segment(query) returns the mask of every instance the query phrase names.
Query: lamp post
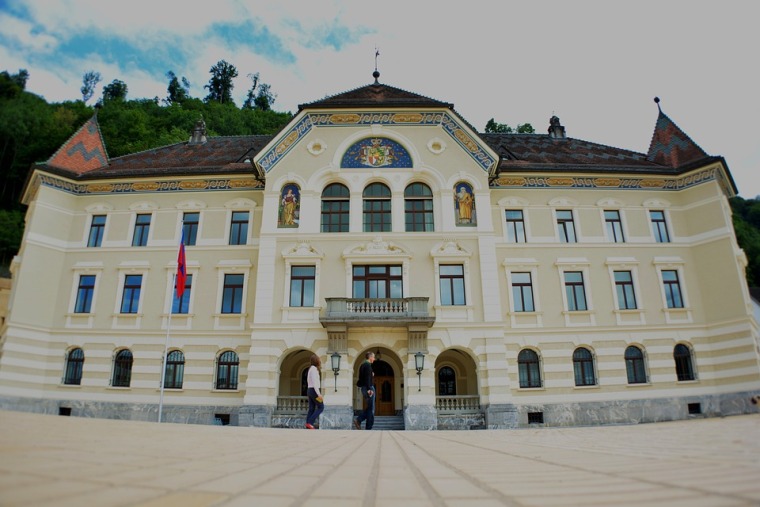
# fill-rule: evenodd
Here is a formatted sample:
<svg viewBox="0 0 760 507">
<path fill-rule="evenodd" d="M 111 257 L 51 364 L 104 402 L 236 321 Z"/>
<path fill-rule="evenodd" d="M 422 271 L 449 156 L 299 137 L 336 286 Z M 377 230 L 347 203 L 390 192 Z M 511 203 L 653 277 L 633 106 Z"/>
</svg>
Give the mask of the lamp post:
<svg viewBox="0 0 760 507">
<path fill-rule="evenodd" d="M 421 375 L 424 368 L 424 363 L 425 357 L 422 352 L 417 352 L 414 357 L 415 357 L 415 367 L 417 372 L 418 378 L 418 391 L 421 391 Z"/>
<path fill-rule="evenodd" d="M 334 374 L 335 382 L 335 392 L 337 392 L 337 376 L 339 375 L 341 356 L 338 352 L 334 352 L 331 356 L 331 366 Z"/>
</svg>

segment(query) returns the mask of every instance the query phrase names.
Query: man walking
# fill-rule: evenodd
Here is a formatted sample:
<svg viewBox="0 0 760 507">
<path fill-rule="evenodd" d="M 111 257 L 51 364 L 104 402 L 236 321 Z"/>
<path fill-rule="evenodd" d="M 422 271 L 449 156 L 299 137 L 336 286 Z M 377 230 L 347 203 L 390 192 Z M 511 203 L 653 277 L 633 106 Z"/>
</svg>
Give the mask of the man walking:
<svg viewBox="0 0 760 507">
<path fill-rule="evenodd" d="M 375 355 L 372 351 L 365 354 L 365 360 L 360 367 L 357 385 L 361 390 L 364 399 L 366 403 L 366 408 L 358 417 L 353 420 L 354 428 L 361 429 L 361 423 L 366 420 L 365 430 L 371 430 L 374 422 L 375 394 L 375 390 L 373 380 L 372 364 L 375 360 Z"/>
</svg>

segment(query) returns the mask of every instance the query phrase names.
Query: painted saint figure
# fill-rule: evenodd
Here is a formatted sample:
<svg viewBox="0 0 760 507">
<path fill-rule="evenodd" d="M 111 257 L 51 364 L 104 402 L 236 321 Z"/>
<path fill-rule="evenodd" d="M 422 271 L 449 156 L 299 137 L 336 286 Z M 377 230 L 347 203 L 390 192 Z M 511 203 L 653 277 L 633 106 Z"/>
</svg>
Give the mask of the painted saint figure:
<svg viewBox="0 0 760 507">
<path fill-rule="evenodd" d="M 281 200 L 280 221 L 279 227 L 297 227 L 298 213 L 298 200 L 297 187 L 290 185 L 284 189 Z"/>
<path fill-rule="evenodd" d="M 475 223 L 473 212 L 474 210 L 474 200 L 471 188 L 466 184 L 457 184 L 458 190 L 455 194 L 455 200 L 457 212 L 457 225 L 474 225 Z"/>
</svg>

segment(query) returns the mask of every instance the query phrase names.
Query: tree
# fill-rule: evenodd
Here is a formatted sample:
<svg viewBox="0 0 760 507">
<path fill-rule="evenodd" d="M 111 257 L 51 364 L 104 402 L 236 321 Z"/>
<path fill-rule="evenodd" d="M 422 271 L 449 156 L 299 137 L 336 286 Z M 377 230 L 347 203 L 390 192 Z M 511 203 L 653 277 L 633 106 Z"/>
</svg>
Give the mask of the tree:
<svg viewBox="0 0 760 507">
<path fill-rule="evenodd" d="M 82 94 L 82 99 L 85 104 L 94 94 L 95 88 L 102 79 L 100 73 L 91 70 L 87 72 L 83 75 L 83 85 L 80 90 Z"/>
<path fill-rule="evenodd" d="M 173 71 L 167 71 L 166 76 L 169 80 L 169 84 L 167 89 L 168 95 L 164 101 L 167 105 L 178 103 L 182 103 L 190 97 L 189 92 L 190 84 L 187 78 L 183 76 L 180 81 L 174 73 Z"/>
<path fill-rule="evenodd" d="M 28 81 L 29 74 L 26 69 L 20 69 L 18 74 L 14 74 L 12 75 L 5 71 L 0 72 L 0 98 L 12 98 L 17 96 L 25 90 L 27 79 Z"/>
<path fill-rule="evenodd" d="M 205 100 L 208 102 L 214 101 L 224 104 L 234 104 L 232 97 L 232 91 L 234 87 L 233 79 L 238 77 L 238 72 L 234 65 L 230 64 L 224 60 L 221 60 L 211 67 L 210 72 L 212 76 L 209 83 L 203 87 L 208 89 L 209 93 Z"/>
<path fill-rule="evenodd" d="M 515 129 L 508 125 L 495 122 L 492 117 L 487 123 L 485 127 L 485 133 L 511 133 L 526 134 L 535 133 L 535 130 L 530 123 L 518 124 L 517 128 Z"/>
<path fill-rule="evenodd" d="M 248 77 L 252 79 L 252 85 L 247 94 L 246 99 L 243 105 L 243 109 L 255 109 L 261 111 L 269 111 L 274 103 L 277 95 L 271 92 L 271 85 L 264 83 L 259 83 L 259 73 L 248 74 Z"/>
<path fill-rule="evenodd" d="M 119 100 L 122 101 L 126 100 L 128 89 L 127 85 L 122 81 L 115 79 L 110 84 L 105 86 L 103 90 L 103 103 Z"/>
</svg>

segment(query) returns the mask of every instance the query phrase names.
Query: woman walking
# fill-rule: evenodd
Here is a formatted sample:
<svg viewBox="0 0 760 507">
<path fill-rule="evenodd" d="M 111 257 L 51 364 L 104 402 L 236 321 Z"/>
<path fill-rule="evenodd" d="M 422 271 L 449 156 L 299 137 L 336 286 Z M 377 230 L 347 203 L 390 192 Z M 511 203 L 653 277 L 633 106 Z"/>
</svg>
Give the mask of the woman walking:
<svg viewBox="0 0 760 507">
<path fill-rule="evenodd" d="M 312 354 L 310 361 L 311 365 L 307 374 L 307 387 L 308 411 L 305 425 L 307 429 L 315 429 L 315 421 L 318 425 L 318 420 L 320 415 L 324 409 L 324 405 L 322 395 L 320 391 L 321 367 L 321 360 L 317 354 Z"/>
</svg>

